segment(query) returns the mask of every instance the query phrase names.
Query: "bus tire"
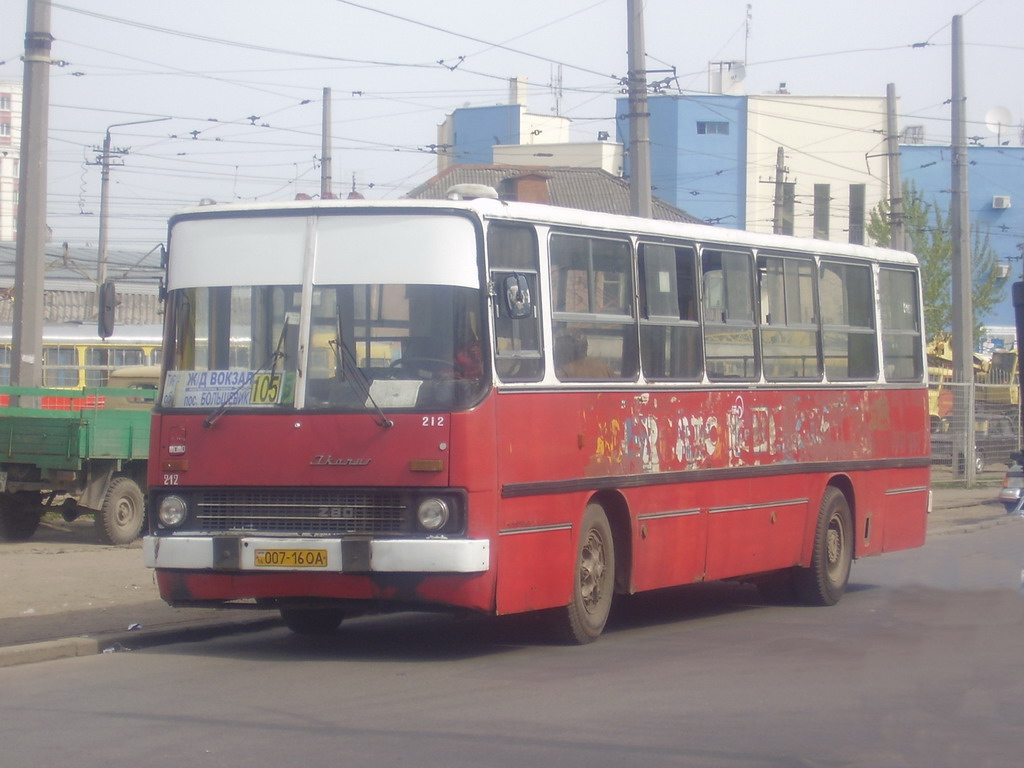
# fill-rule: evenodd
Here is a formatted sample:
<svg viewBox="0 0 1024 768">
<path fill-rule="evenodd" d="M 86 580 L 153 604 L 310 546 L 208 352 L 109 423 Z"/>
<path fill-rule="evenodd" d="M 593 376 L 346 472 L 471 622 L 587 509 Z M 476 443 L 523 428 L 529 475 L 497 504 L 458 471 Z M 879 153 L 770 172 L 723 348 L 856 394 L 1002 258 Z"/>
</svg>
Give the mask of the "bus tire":
<svg viewBox="0 0 1024 768">
<path fill-rule="evenodd" d="M 336 631 L 344 619 L 344 613 L 341 609 L 329 608 L 293 608 L 281 607 L 279 611 L 283 622 L 288 629 L 294 633 L 302 635 L 323 635 L 330 634 Z"/>
<path fill-rule="evenodd" d="M 31 538 L 38 528 L 42 515 L 42 510 L 38 504 L 34 505 L 26 504 L 20 499 L 10 494 L 0 494 L 0 538 L 13 542 L 25 541 Z"/>
<path fill-rule="evenodd" d="M 101 509 L 94 517 L 94 525 L 97 536 L 102 543 L 113 545 L 128 545 L 141 535 L 145 516 L 145 504 L 143 494 L 137 483 L 131 477 L 121 476 L 113 479 L 108 487 Z"/>
<path fill-rule="evenodd" d="M 817 521 L 811 564 L 809 568 L 797 568 L 794 573 L 794 582 L 801 602 L 808 605 L 827 606 L 836 604 L 845 592 L 851 570 L 853 549 L 853 529 L 851 512 L 845 495 L 836 487 L 828 486 L 823 494 Z"/>
<path fill-rule="evenodd" d="M 573 577 L 572 597 L 570 603 L 556 613 L 556 632 L 560 640 L 574 644 L 585 644 L 595 641 L 601 634 L 607 621 L 612 603 L 615 578 L 615 560 L 614 543 L 610 525 L 604 509 L 597 503 L 588 504 L 582 520 Z"/>
</svg>

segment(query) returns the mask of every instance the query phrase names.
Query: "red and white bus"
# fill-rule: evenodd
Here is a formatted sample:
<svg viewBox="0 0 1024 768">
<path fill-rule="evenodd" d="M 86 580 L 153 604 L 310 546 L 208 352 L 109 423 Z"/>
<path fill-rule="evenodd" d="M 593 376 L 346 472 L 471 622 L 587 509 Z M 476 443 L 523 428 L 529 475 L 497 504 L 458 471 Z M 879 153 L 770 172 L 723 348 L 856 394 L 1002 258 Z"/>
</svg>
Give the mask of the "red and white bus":
<svg viewBox="0 0 1024 768">
<path fill-rule="evenodd" d="M 347 613 L 429 606 L 501 614 L 544 610 L 564 639 L 587 643 L 602 633 L 614 595 L 711 580 L 742 579 L 757 583 L 766 597 L 835 604 L 847 585 L 852 559 L 922 545 L 930 497 L 927 393 L 919 272 L 914 256 L 899 252 L 487 199 L 438 201 L 318 201 L 189 209 L 170 220 L 163 381 L 154 415 L 150 460 L 151 528 L 143 547 L 164 599 L 175 605 L 274 606 L 295 632 L 332 632 Z"/>
</svg>

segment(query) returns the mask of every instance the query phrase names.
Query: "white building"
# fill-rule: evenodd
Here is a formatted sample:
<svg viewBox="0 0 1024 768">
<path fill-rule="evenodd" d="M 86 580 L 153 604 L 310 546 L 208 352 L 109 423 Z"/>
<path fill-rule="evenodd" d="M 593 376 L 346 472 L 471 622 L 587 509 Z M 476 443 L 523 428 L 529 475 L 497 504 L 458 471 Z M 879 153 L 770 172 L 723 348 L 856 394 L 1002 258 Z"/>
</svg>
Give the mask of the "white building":
<svg viewBox="0 0 1024 768">
<path fill-rule="evenodd" d="M 18 197 L 19 168 L 21 132 L 22 98 L 22 85 L 8 82 L 0 82 L 0 241 L 11 241 L 15 240 Z"/>
</svg>

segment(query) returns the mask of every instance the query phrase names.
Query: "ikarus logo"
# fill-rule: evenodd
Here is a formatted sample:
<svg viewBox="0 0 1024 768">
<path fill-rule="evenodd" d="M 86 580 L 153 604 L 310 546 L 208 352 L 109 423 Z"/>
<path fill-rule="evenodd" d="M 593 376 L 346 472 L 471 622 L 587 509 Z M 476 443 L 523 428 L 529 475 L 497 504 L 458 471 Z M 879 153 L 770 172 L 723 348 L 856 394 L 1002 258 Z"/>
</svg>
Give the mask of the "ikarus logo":
<svg viewBox="0 0 1024 768">
<path fill-rule="evenodd" d="M 368 465 L 372 460 L 368 458 L 352 458 L 342 457 L 336 458 L 329 454 L 327 455 L 316 455 L 310 462 L 310 466 L 363 466 Z"/>
</svg>

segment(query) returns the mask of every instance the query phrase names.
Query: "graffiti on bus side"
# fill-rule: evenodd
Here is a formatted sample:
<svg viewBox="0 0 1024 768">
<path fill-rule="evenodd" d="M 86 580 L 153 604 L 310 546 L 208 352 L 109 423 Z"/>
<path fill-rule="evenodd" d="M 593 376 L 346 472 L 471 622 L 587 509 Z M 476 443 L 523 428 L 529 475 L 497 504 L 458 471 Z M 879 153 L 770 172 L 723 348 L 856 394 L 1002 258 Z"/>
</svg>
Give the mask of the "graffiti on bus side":
<svg viewBox="0 0 1024 768">
<path fill-rule="evenodd" d="M 834 445 L 844 439 L 843 421 L 864 419 L 863 407 L 842 392 L 833 398 L 825 401 L 798 395 L 786 404 L 749 404 L 743 395 L 733 395 L 727 400 L 706 402 L 699 412 L 686 412 L 674 396 L 666 404 L 647 394 L 621 401 L 620 417 L 601 422 L 597 429 L 593 469 L 613 467 L 620 471 L 654 472 L 715 466 L 740 466 L 770 462 L 828 459 Z M 865 430 L 861 445 L 843 445 L 843 454 L 848 456 L 851 449 L 856 453 L 868 455 L 869 447 Z"/>
</svg>

